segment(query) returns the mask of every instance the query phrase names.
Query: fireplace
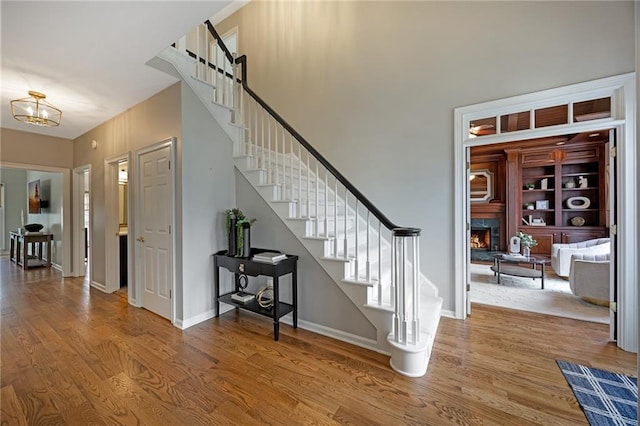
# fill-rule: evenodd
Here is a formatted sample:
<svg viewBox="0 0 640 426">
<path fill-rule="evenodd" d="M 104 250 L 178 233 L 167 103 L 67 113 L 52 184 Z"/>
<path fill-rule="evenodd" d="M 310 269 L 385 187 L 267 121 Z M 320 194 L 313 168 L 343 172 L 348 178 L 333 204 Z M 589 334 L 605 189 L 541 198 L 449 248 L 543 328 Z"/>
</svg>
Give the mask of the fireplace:
<svg viewBox="0 0 640 426">
<path fill-rule="evenodd" d="M 470 247 L 472 250 L 479 249 L 484 250 L 488 250 L 491 246 L 491 228 L 472 228 L 470 235 Z"/>
<path fill-rule="evenodd" d="M 489 261 L 493 260 L 492 252 L 498 252 L 500 244 L 500 223 L 498 219 L 492 218 L 472 218 L 470 225 L 470 236 L 471 260 L 476 260 Z"/>
</svg>

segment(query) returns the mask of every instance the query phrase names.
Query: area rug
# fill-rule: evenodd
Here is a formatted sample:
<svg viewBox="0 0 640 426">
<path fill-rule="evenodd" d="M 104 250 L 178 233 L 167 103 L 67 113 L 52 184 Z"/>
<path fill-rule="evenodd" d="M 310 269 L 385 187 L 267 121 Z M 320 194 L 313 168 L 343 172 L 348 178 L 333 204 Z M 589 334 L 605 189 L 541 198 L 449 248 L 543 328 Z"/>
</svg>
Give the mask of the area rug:
<svg viewBox="0 0 640 426">
<path fill-rule="evenodd" d="M 618 425 L 622 426 L 631 425 L 638 425 L 637 409 L 638 393 L 637 378 L 563 361 L 557 359 L 557 363 L 565 378 L 571 387 L 590 425 L 597 426 Z"/>
<path fill-rule="evenodd" d="M 541 289 L 540 279 L 533 279 L 503 275 L 499 285 L 489 264 L 470 264 L 471 302 L 569 318 L 607 324 L 609 323 L 609 308 L 591 304 L 572 294 L 567 280 L 554 276 L 553 271 L 549 271 L 545 280 L 545 290 Z"/>
</svg>

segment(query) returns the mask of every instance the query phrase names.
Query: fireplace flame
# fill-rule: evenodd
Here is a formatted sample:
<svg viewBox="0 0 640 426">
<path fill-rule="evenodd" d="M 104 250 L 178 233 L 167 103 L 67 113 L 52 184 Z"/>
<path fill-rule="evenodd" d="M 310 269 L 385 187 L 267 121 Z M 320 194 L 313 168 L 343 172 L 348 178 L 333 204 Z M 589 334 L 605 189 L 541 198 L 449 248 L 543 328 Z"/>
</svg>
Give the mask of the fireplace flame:
<svg viewBox="0 0 640 426">
<path fill-rule="evenodd" d="M 484 249 L 488 248 L 488 244 L 484 241 L 482 241 L 477 233 L 472 233 L 470 239 L 470 248 L 473 249 Z"/>
</svg>

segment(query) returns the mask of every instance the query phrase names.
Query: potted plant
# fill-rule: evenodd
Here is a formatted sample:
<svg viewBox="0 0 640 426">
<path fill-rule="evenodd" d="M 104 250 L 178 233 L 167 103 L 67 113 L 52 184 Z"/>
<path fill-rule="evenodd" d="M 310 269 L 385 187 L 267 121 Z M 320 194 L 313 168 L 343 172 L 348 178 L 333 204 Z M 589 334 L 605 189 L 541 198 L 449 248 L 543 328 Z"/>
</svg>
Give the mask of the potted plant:
<svg viewBox="0 0 640 426">
<path fill-rule="evenodd" d="M 228 237 L 228 248 L 227 255 L 237 257 L 249 257 L 250 251 L 250 227 L 257 219 L 248 219 L 241 210 L 237 208 L 233 208 L 225 211 L 225 227 Z"/>
<path fill-rule="evenodd" d="M 528 183 L 524 185 L 525 189 L 531 190 L 535 189 L 535 184 L 531 183 Z"/>
<path fill-rule="evenodd" d="M 524 233 L 520 230 L 517 234 L 517 237 L 520 238 L 520 243 L 523 248 L 523 254 L 526 258 L 530 256 L 530 249 L 535 246 L 537 245 L 537 241 L 529 234 Z"/>
</svg>

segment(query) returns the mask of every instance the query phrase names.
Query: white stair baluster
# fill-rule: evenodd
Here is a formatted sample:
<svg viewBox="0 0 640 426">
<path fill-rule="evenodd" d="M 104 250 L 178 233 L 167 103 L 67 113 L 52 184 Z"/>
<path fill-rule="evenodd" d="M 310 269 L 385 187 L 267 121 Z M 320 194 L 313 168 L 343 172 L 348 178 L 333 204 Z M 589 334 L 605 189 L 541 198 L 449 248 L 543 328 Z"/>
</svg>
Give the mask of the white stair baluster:
<svg viewBox="0 0 640 426">
<path fill-rule="evenodd" d="M 226 105 L 227 93 L 227 79 L 226 75 L 227 63 L 227 58 L 225 53 L 223 50 L 222 55 L 222 76 L 221 74 L 222 80 L 221 79 L 222 92 L 220 102 L 222 105 Z"/>
<path fill-rule="evenodd" d="M 413 305 L 412 328 L 413 339 L 412 343 L 415 344 L 419 343 L 420 339 L 420 306 L 419 283 L 419 243 L 418 236 L 413 236 L 412 240 L 413 244 L 413 262 L 412 266 L 413 272 L 413 278 L 412 282 L 413 288 Z"/>
<path fill-rule="evenodd" d="M 196 58 L 195 71 L 195 77 L 196 79 L 200 78 L 200 31 L 201 25 L 196 26 L 196 49 L 195 54 Z"/>
<path fill-rule="evenodd" d="M 302 164 L 301 149 L 301 145 L 302 144 L 298 143 L 298 194 L 297 213 L 297 217 L 300 218 L 302 217 L 302 186 L 301 182 L 302 178 Z"/>
<path fill-rule="evenodd" d="M 274 133 L 273 137 L 273 141 L 275 145 L 273 153 L 275 162 L 275 182 L 274 182 L 277 186 L 278 182 L 278 173 L 280 173 L 279 169 L 278 168 L 278 149 L 280 144 L 278 142 L 278 126 L 275 126 L 274 130 L 273 128 Z"/>
<path fill-rule="evenodd" d="M 305 217 L 309 218 L 311 217 L 310 212 L 310 155 L 308 151 L 306 151 L 306 204 L 307 208 Z"/>
<path fill-rule="evenodd" d="M 315 236 L 318 237 L 319 235 L 319 176 L 318 161 L 316 158 L 315 163 Z"/>
<path fill-rule="evenodd" d="M 329 183 L 328 176 L 328 171 L 325 167 L 324 188 L 325 193 L 324 198 L 324 231 L 325 237 L 329 238 L 329 234 L 328 225 L 329 227 L 328 218 L 328 204 L 329 194 L 328 181 Z"/>
<path fill-rule="evenodd" d="M 344 204 L 345 202 L 344 211 L 344 255 L 345 259 L 348 259 L 348 230 L 347 226 L 348 218 L 348 194 L 346 186 L 345 185 L 345 189 Z"/>
<path fill-rule="evenodd" d="M 294 202 L 294 150 L 293 137 L 291 136 L 289 137 L 290 143 L 290 147 L 289 151 L 290 159 L 290 200 Z"/>
<path fill-rule="evenodd" d="M 334 242 L 333 255 L 336 259 L 338 256 L 338 182 L 337 178 L 334 178 L 334 210 L 333 214 L 334 220 Z"/>
<path fill-rule="evenodd" d="M 383 290 L 382 285 L 382 261 L 381 263 L 382 255 L 381 232 L 381 223 L 378 219 L 378 225 L 377 229 L 378 233 L 378 286 L 377 284 L 378 292 L 378 305 L 382 305 L 383 294 L 382 291 Z"/>
<path fill-rule="evenodd" d="M 366 261 L 365 263 L 366 269 L 365 271 L 366 281 L 371 281 L 370 264 L 370 212 L 371 211 L 367 210 L 366 233 Z"/>
<path fill-rule="evenodd" d="M 359 201 L 356 197 L 355 202 L 355 214 L 354 212 L 355 226 L 355 268 L 354 279 L 357 280 L 359 279 L 359 257 L 360 259 L 359 252 L 359 215 L 358 211 L 359 205 Z"/>
<path fill-rule="evenodd" d="M 236 91 L 237 83 L 237 65 L 235 60 L 236 58 L 236 54 L 235 51 L 232 55 L 233 60 L 231 64 L 232 68 L 232 78 L 230 84 L 230 91 L 232 99 L 231 102 L 234 113 L 233 118 L 234 122 L 237 122 L 236 116 L 238 107 L 237 90 Z"/>
<path fill-rule="evenodd" d="M 214 102 L 219 102 L 218 99 L 220 90 L 218 82 L 219 77 L 218 74 L 219 74 L 218 69 L 218 49 L 217 40 L 214 40 L 214 53 L 213 58 L 214 64 L 214 70 L 213 68 L 214 75 L 213 84 L 215 88 L 214 95 Z"/>
<path fill-rule="evenodd" d="M 267 132 L 268 140 L 267 163 L 267 183 L 271 184 L 273 179 L 272 178 L 272 168 L 271 157 L 272 149 L 271 126 L 271 118 L 269 114 L 267 117 Z"/>
</svg>

